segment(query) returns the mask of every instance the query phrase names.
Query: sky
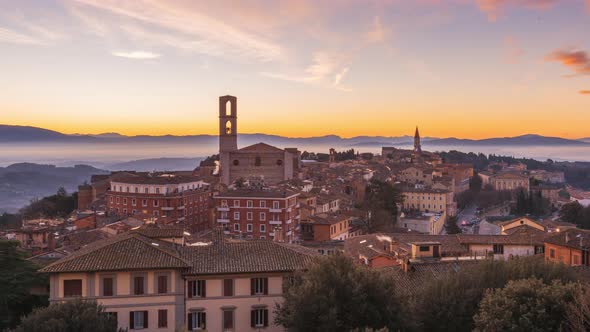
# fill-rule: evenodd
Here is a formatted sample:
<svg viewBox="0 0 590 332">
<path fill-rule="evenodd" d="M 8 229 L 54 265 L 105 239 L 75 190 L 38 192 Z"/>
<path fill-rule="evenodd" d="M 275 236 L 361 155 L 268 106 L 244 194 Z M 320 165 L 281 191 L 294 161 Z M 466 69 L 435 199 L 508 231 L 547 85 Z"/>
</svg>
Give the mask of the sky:
<svg viewBox="0 0 590 332">
<path fill-rule="evenodd" d="M 238 97 L 238 128 L 240 133 L 263 133 L 300 137 L 334 134 L 346 137 L 362 135 L 411 136 L 418 125 L 423 136 L 477 138 L 512 136 L 531 133 L 571 138 L 590 137 L 590 0 L 233 0 L 0 0 L 0 124 L 39 126 L 66 133 L 176 134 L 217 134 L 218 96 L 230 94 Z"/>
</svg>

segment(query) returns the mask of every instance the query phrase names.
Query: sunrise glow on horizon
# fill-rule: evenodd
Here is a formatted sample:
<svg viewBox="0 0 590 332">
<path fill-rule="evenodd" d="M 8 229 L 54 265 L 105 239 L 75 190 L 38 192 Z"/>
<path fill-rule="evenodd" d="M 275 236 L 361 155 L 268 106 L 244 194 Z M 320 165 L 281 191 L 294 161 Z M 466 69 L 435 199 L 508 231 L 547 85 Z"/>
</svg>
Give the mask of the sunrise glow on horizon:
<svg viewBox="0 0 590 332">
<path fill-rule="evenodd" d="M 262 133 L 304 138 L 332 134 L 344 137 L 412 135 L 416 125 L 424 136 L 436 137 L 485 138 L 535 134 L 573 138 L 590 137 L 590 0 L 374 0 L 314 1 L 310 0 L 252 1 L 247 4 L 228 1 L 151 0 L 139 1 L 91 0 L 0 1 L 0 59 L 0 124 L 35 126 L 67 133 L 93 134 L 115 132 L 127 135 L 192 135 L 217 133 L 218 97 L 227 94 L 237 96 L 240 133 Z"/>
</svg>

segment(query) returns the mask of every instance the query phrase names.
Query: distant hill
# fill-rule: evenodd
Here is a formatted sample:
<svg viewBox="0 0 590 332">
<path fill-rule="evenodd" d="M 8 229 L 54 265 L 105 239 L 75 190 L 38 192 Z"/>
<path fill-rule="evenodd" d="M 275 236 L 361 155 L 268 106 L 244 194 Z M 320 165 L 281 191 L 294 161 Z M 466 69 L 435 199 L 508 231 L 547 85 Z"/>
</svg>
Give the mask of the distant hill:
<svg viewBox="0 0 590 332">
<path fill-rule="evenodd" d="M 25 142 L 33 142 L 38 141 L 42 142 L 53 141 L 68 141 L 72 142 L 81 141 L 92 141 L 94 138 L 87 135 L 82 135 L 76 136 L 68 135 L 54 131 L 35 127 L 25 126 L 0 125 L 0 143 Z"/>
<path fill-rule="evenodd" d="M 476 140 L 466 139 L 448 138 L 432 140 L 425 143 L 428 146 L 448 146 L 471 145 L 492 145 L 501 146 L 505 145 L 524 146 L 570 145 L 575 145 L 579 146 L 590 145 L 590 143 L 577 140 L 566 139 L 557 137 L 549 137 L 531 134 L 513 137 L 495 138 Z"/>
<path fill-rule="evenodd" d="M 146 159 L 136 160 L 108 165 L 104 167 L 108 169 L 114 171 L 126 170 L 143 171 L 168 171 L 191 170 L 195 169 L 204 158 L 154 158 L 152 159 Z"/>
<path fill-rule="evenodd" d="M 6 167 L 0 167 L 0 213 L 4 211 L 14 212 L 28 203 L 31 199 L 44 197 L 56 193 L 59 187 L 63 187 L 69 192 L 76 191 L 79 184 L 89 180 L 91 175 L 96 174 L 108 174 L 107 171 L 86 165 L 77 165 L 73 167 L 57 167 L 53 165 L 45 165 L 30 163 L 19 163 L 10 165 Z"/>
<path fill-rule="evenodd" d="M 584 138 L 578 139 L 578 141 L 586 142 L 590 143 L 590 137 L 588 137 Z"/>
<path fill-rule="evenodd" d="M 182 143 L 202 145 L 218 145 L 218 135 L 187 135 L 181 136 L 169 135 L 155 136 L 147 135 L 127 136 L 116 133 L 106 133 L 95 135 L 89 135 L 81 134 L 69 135 L 41 128 L 31 127 L 0 125 L 0 143 L 37 142 L 42 142 L 101 143 L 138 143 L 161 144 L 178 144 Z M 330 135 L 311 137 L 288 137 L 258 133 L 253 134 L 242 134 L 238 135 L 239 147 L 262 142 L 283 147 L 293 147 L 315 145 L 331 145 L 335 147 L 375 147 L 391 145 L 405 145 L 413 143 L 413 136 L 357 136 L 349 138 L 345 138 L 335 135 Z M 477 140 L 468 139 L 423 137 L 422 141 L 424 145 L 438 146 L 447 145 L 543 145 L 585 145 L 590 144 L 590 138 L 575 140 L 531 134 L 513 137 L 493 138 Z"/>
</svg>

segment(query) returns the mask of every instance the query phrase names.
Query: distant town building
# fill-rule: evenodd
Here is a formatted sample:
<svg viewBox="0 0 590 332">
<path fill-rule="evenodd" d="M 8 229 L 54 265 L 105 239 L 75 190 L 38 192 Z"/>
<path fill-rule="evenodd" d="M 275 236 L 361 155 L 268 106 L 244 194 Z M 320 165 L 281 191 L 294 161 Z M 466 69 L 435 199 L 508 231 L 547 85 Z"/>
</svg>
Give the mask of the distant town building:
<svg viewBox="0 0 590 332">
<path fill-rule="evenodd" d="M 448 216 L 452 216 L 456 215 L 456 204 L 454 201 L 454 196 L 452 191 L 448 190 L 414 187 L 406 187 L 401 189 L 401 193 L 404 197 L 403 206 L 403 210 L 408 211 L 431 212 L 444 213 Z"/>
<path fill-rule="evenodd" d="M 414 152 L 419 153 L 423 152 L 422 151 L 421 146 L 421 141 L 419 131 L 417 126 L 416 128 L 414 138 Z"/>
<path fill-rule="evenodd" d="M 214 198 L 215 212 L 215 224 L 223 228 L 228 235 L 239 238 L 270 239 L 282 242 L 292 242 L 297 240 L 297 226 L 300 220 L 298 199 L 299 193 L 291 191 L 267 190 L 230 190 L 220 194 Z"/>
<path fill-rule="evenodd" d="M 568 229 L 566 230 L 546 239 L 545 242 L 545 259 L 549 261 L 563 263 L 570 266 L 579 266 L 581 265 L 590 267 L 590 231 L 577 229 Z"/>
<path fill-rule="evenodd" d="M 271 185 L 294 178 L 299 171 L 301 154 L 296 148 L 281 149 L 264 143 L 259 143 L 239 149 L 237 143 L 237 98 L 233 96 L 220 96 L 219 101 L 219 140 L 220 170 L 221 184 L 231 185 L 237 180 L 241 179 L 246 181 L 252 178 L 261 178 L 266 185 Z"/>
<path fill-rule="evenodd" d="M 201 231 L 211 228 L 210 220 L 211 192 L 209 185 L 198 178 L 193 176 L 168 174 L 136 174 L 111 180 L 110 189 L 106 195 L 107 208 L 109 213 L 121 216 L 132 216 L 140 213 L 153 216 L 154 220 L 161 223 L 181 223 L 192 231 Z"/>
</svg>

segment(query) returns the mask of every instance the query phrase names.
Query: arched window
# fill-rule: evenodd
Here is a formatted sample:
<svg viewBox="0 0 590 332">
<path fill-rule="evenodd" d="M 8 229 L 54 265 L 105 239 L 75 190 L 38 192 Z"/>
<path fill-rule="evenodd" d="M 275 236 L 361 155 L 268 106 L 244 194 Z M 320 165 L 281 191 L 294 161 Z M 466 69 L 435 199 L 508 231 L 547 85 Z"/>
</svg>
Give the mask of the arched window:
<svg viewBox="0 0 590 332">
<path fill-rule="evenodd" d="M 233 160 L 233 164 L 234 166 L 238 166 L 239 164 L 239 160 L 235 159 L 237 160 Z"/>
<path fill-rule="evenodd" d="M 276 164 L 279 166 L 281 166 L 283 163 L 284 162 L 280 159 L 276 161 Z"/>
<path fill-rule="evenodd" d="M 228 120 L 226 123 L 226 134 L 231 134 L 232 132 L 232 125 L 231 121 Z"/>
<path fill-rule="evenodd" d="M 261 166 L 261 158 L 260 156 L 256 156 L 255 159 L 255 166 Z"/>
<path fill-rule="evenodd" d="M 231 111 L 232 105 L 231 100 L 227 100 L 225 107 L 225 115 L 227 116 L 231 116 L 232 110 Z"/>
</svg>

